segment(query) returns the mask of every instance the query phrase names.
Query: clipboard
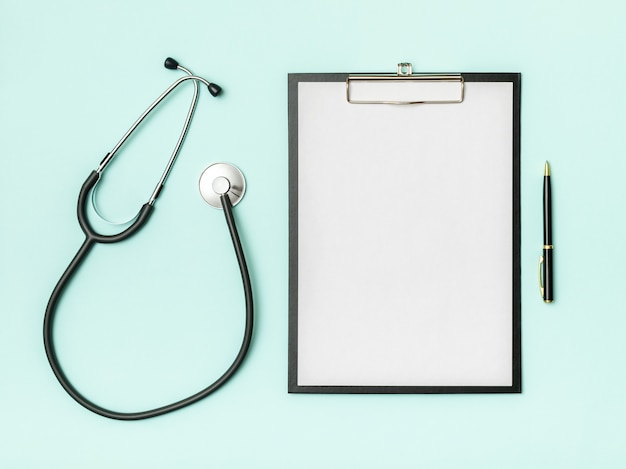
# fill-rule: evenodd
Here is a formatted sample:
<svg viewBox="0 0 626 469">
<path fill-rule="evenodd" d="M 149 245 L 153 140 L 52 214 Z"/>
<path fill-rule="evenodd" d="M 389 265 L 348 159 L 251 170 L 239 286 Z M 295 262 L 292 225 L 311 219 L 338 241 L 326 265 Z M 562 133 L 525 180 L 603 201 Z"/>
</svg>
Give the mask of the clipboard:
<svg viewBox="0 0 626 469">
<path fill-rule="evenodd" d="M 398 64 L 398 74 L 351 75 L 347 74 L 289 74 L 289 346 L 288 391 L 294 393 L 521 393 L 520 128 L 521 75 L 517 73 L 464 73 L 456 75 L 414 75 L 409 64 Z"/>
</svg>

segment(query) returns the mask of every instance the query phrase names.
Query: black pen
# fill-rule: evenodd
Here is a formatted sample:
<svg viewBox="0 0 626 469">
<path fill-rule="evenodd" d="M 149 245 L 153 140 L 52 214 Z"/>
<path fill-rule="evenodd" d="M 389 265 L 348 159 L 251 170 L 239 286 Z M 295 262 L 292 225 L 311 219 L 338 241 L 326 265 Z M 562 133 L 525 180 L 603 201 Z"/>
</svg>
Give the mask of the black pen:
<svg viewBox="0 0 626 469">
<path fill-rule="evenodd" d="M 551 303 L 554 298 L 553 292 L 554 288 L 553 275 L 553 255 L 552 232 L 552 213 L 551 194 L 550 167 L 548 162 L 546 161 L 544 169 L 544 182 L 543 205 L 543 224 L 544 228 L 543 241 L 543 255 L 540 259 L 540 270 L 542 266 L 544 271 L 539 274 L 543 273 L 543 282 L 540 281 L 540 286 L 542 297 L 546 303 Z"/>
</svg>

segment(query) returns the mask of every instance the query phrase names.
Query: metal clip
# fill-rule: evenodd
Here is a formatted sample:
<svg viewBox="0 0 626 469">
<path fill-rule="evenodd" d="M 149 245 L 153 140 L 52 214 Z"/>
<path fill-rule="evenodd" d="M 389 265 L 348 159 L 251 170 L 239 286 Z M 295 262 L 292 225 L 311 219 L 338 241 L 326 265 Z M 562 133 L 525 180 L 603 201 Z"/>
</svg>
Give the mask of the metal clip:
<svg viewBox="0 0 626 469">
<path fill-rule="evenodd" d="M 543 283 L 542 270 L 542 266 L 544 262 L 544 257 L 542 256 L 544 255 L 540 256 L 539 265 L 539 270 L 538 274 L 539 280 L 540 293 L 542 298 L 544 298 L 545 297 L 544 292 L 545 291 Z"/>
<path fill-rule="evenodd" d="M 425 74 L 413 75 L 411 62 L 397 63 L 397 74 L 359 74 L 349 75 L 346 80 L 346 100 L 352 104 L 432 104 L 461 103 L 464 99 L 464 78 L 461 74 L 441 75 L 431 75 Z M 416 92 L 414 86 L 408 86 L 399 94 L 398 89 L 390 90 L 388 86 L 393 81 L 397 82 L 413 82 L 432 83 L 436 82 L 447 85 L 438 90 L 429 89 L 426 98 L 413 97 L 412 94 Z M 381 82 L 381 92 L 380 97 L 365 97 L 366 92 L 355 92 L 353 88 L 362 88 L 358 85 L 365 82 Z M 363 86 L 363 88 L 371 89 Z"/>
</svg>

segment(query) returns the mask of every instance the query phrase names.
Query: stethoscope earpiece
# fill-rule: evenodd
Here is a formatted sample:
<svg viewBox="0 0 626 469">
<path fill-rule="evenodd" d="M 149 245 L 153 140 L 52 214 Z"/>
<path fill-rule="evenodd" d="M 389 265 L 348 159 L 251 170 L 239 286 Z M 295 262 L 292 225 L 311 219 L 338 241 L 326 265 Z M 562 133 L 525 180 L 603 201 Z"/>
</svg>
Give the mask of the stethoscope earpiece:
<svg viewBox="0 0 626 469">
<path fill-rule="evenodd" d="M 219 85 L 213 83 L 209 83 L 209 84 L 207 87 L 211 95 L 215 97 L 221 93 L 222 89 Z"/>
<path fill-rule="evenodd" d="M 175 70 L 178 68 L 179 64 L 179 62 L 174 59 L 170 57 L 168 57 L 167 59 L 166 57 L 164 64 L 165 68 L 172 69 L 170 70 Z"/>
<path fill-rule="evenodd" d="M 231 202 L 232 206 L 237 205 L 244 196 L 246 187 L 245 179 L 243 173 L 234 165 L 227 163 L 215 163 L 204 170 L 199 181 L 199 188 L 202 198 L 210 205 L 216 208 L 222 208 L 220 197 L 226 193 Z"/>
<path fill-rule="evenodd" d="M 164 63 L 165 68 L 172 70 L 177 70 L 180 66 L 178 61 L 170 57 L 167 57 Z M 211 95 L 215 97 L 221 93 L 222 89 L 219 85 L 212 83 L 205 83 Z"/>
</svg>

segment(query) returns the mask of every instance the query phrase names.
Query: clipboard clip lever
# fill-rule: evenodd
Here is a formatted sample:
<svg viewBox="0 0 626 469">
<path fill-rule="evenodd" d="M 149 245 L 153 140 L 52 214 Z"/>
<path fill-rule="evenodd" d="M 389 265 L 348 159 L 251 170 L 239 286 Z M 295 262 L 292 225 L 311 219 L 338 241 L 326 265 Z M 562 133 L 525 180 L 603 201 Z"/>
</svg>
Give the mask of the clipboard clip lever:
<svg viewBox="0 0 626 469">
<path fill-rule="evenodd" d="M 350 74 L 346 80 L 346 101 L 351 104 L 394 104 L 398 105 L 415 104 L 437 104 L 462 103 L 464 99 L 465 88 L 463 75 L 459 74 L 413 74 L 412 64 L 407 62 L 397 64 L 397 74 Z"/>
</svg>

